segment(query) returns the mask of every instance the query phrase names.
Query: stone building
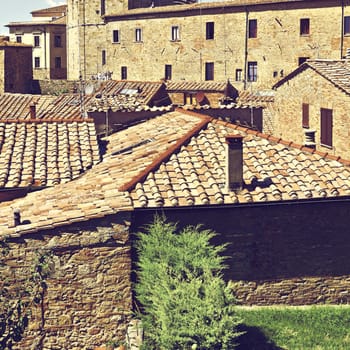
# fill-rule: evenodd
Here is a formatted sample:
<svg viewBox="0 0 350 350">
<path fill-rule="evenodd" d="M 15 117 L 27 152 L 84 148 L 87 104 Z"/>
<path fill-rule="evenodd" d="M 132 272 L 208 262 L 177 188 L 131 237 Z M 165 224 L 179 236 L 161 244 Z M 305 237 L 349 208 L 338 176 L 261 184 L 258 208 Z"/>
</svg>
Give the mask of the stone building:
<svg viewBox="0 0 350 350">
<path fill-rule="evenodd" d="M 239 90 L 243 88 L 256 89 L 263 87 L 270 87 L 308 58 L 322 58 L 341 59 L 350 44 L 350 9 L 347 1 L 326 0 L 322 1 L 301 0 L 283 1 L 253 0 L 217 2 L 201 2 L 189 4 L 162 6 L 162 2 L 154 2 L 149 6 L 144 2 L 108 1 L 93 0 L 81 2 L 68 0 L 69 69 L 68 77 L 75 80 L 81 75 L 86 78 L 98 72 L 112 71 L 114 79 L 122 79 L 126 72 L 129 80 L 158 80 L 164 78 L 178 80 L 202 81 L 206 80 L 229 81 Z"/>
<path fill-rule="evenodd" d="M 0 204 L 0 239 L 6 238 L 12 252 L 1 256 L 0 276 L 16 275 L 24 265 L 30 264 L 37 250 L 53 253 L 54 271 L 47 281 L 47 289 L 42 306 L 33 312 L 29 327 L 19 348 L 36 348 L 39 341 L 43 349 L 92 349 L 111 340 L 123 340 L 132 312 L 132 249 L 133 233 L 143 229 L 158 212 L 181 226 L 203 224 L 202 228 L 215 230 L 219 234 L 214 242 L 229 243 L 226 255 L 230 257 L 225 277 L 236 282 L 237 298 L 244 304 L 288 304 L 349 303 L 350 278 L 348 220 L 350 197 L 350 161 L 223 121 L 189 111 L 177 110 L 126 128 L 106 137 L 101 148 L 102 161 L 72 181 L 29 194 L 25 197 Z"/>
<path fill-rule="evenodd" d="M 350 122 L 349 118 L 350 102 L 350 62 L 346 60 L 308 60 L 294 71 L 275 85 L 275 102 L 273 110 L 274 128 L 274 135 L 285 139 L 289 139 L 301 144 L 305 144 L 318 150 L 342 157 L 350 160 L 349 137 Z"/>
<path fill-rule="evenodd" d="M 67 62 L 66 39 L 66 19 L 67 5 L 61 5 L 31 12 L 32 16 L 32 21 L 24 22 L 12 22 L 8 24 L 10 35 L 10 40 L 14 42 L 27 44 L 33 46 L 33 65 L 34 79 L 42 80 L 45 79 L 67 79 Z"/>
<path fill-rule="evenodd" d="M 31 63 L 32 59 L 32 46 L 23 44 L 10 42 L 6 40 L 2 40 L 0 43 L 0 93 L 9 92 L 13 92 L 26 93 L 30 92 L 32 79 L 33 79 L 33 71 Z"/>
</svg>

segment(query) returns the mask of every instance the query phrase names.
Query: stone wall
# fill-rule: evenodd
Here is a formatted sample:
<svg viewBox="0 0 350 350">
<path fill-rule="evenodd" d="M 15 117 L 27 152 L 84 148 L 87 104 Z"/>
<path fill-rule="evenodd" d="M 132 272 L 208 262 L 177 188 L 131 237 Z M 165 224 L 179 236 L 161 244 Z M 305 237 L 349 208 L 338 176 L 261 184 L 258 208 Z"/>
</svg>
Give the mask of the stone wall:
<svg viewBox="0 0 350 350">
<path fill-rule="evenodd" d="M 245 87 L 243 82 L 248 62 L 257 62 L 257 81 L 246 85 L 250 89 L 270 87 L 280 79 L 298 66 L 299 57 L 339 59 L 350 45 L 350 37 L 341 35 L 342 21 L 342 8 L 339 1 L 331 0 L 319 2 L 311 1 L 289 2 L 249 6 L 215 6 L 202 3 L 201 8 L 185 6 L 159 7 L 127 11 L 124 2 L 112 1 L 106 10 L 107 18 L 105 24 L 98 13 L 100 2 L 96 0 L 90 0 L 84 11 L 82 3 L 78 6 L 71 0 L 68 4 L 69 71 L 69 79 L 78 79 L 80 69 L 88 74 L 95 74 L 100 71 L 114 71 L 113 78 L 120 79 L 121 66 L 127 67 L 129 80 L 158 80 L 164 78 L 165 65 L 172 65 L 172 76 L 174 80 L 205 80 L 205 63 L 214 63 L 214 80 L 221 81 L 229 79 L 239 90 Z M 257 20 L 257 38 L 247 38 L 246 29 L 248 20 Z M 300 22 L 301 18 L 310 18 L 310 35 L 300 35 Z M 206 22 L 214 22 L 214 39 L 206 40 Z M 180 40 L 171 41 L 171 26 L 179 26 Z M 142 41 L 135 42 L 135 28 L 142 29 Z M 113 30 L 119 30 L 119 43 L 113 43 Z M 344 15 L 350 15 L 350 6 L 344 6 Z M 242 77 L 236 82 L 236 70 L 241 70 Z M 102 49 L 106 54 L 106 64 L 102 65 Z M 80 27 L 84 17 L 88 26 Z M 181 9 L 181 12 L 174 12 L 174 8 Z M 244 54 L 247 45 L 247 56 Z"/>
<path fill-rule="evenodd" d="M 211 229 L 219 234 L 212 242 L 216 244 L 224 243 L 228 244 L 225 255 L 229 257 L 227 261 L 228 268 L 225 272 L 225 279 L 238 283 L 237 298 L 244 304 L 257 304 L 261 305 L 278 304 L 350 303 L 350 261 L 348 255 L 350 244 L 348 217 L 350 210 L 350 199 L 322 201 L 313 200 L 283 203 L 231 206 L 233 207 L 192 208 L 188 210 L 162 210 L 161 215 L 165 215 L 169 221 L 179 223 L 179 227 L 202 224 L 203 229 Z M 135 226 L 131 231 L 138 231 L 148 222 L 152 222 L 155 211 L 141 211 L 136 214 Z"/>
<path fill-rule="evenodd" d="M 349 138 L 350 119 L 349 121 L 350 96 L 339 89 L 312 69 L 307 69 L 276 89 L 273 117 L 274 121 L 274 135 L 282 138 L 286 140 L 291 140 L 299 144 L 305 144 L 305 131 L 310 130 L 315 130 L 315 137 L 316 149 L 325 152 L 339 156 L 346 159 L 350 159 Z M 322 146 L 320 141 L 321 135 L 320 124 L 321 126 L 321 107 L 333 110 L 333 147 L 328 147 Z M 302 128 L 302 103 L 309 104 L 309 129 Z"/>
<path fill-rule="evenodd" d="M 54 271 L 47 281 L 47 291 L 44 297 L 43 310 L 39 306 L 34 309 L 24 339 L 18 348 L 25 349 L 92 349 L 109 341 L 124 340 L 127 326 L 131 316 L 131 291 L 130 276 L 131 270 L 129 236 L 130 217 L 126 214 L 113 217 L 110 221 L 104 220 L 96 220 L 83 224 L 75 225 L 57 230 L 51 230 L 23 237 L 9 239 L 10 253 L 5 257 L 0 265 L 0 272 L 2 279 L 8 278 L 19 278 L 15 281 L 21 284 L 21 270 L 25 266 L 30 266 L 38 251 L 53 252 Z"/>
</svg>

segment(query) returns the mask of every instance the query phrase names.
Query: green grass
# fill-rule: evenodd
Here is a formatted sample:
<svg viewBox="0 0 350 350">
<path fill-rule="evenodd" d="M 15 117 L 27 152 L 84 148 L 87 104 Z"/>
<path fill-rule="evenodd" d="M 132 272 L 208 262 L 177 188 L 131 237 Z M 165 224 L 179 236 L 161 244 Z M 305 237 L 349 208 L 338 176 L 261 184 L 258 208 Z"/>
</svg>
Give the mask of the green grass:
<svg viewBox="0 0 350 350">
<path fill-rule="evenodd" d="M 328 306 L 323 306 L 285 307 L 280 306 L 272 307 L 238 307 L 237 311 L 239 315 L 243 320 L 242 328 L 247 333 L 239 339 L 240 345 L 236 350 L 272 350 L 276 349 L 299 350 L 346 350 L 350 349 L 350 306 Z"/>
</svg>

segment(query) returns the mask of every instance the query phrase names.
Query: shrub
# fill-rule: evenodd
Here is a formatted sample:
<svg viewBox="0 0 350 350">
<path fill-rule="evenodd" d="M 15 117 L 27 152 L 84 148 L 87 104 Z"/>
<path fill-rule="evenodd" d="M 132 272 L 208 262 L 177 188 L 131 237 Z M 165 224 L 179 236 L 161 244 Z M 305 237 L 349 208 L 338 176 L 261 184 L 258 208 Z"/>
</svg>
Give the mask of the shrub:
<svg viewBox="0 0 350 350">
<path fill-rule="evenodd" d="M 164 349 L 168 350 L 177 349 L 234 349 L 235 341 L 240 334 L 236 329 L 240 321 L 235 312 L 234 307 L 235 301 L 230 288 L 228 288 L 221 275 L 224 268 L 224 257 L 220 254 L 226 249 L 224 245 L 216 246 L 210 245 L 210 240 L 215 236 L 213 232 L 190 226 L 176 234 L 176 225 L 167 222 L 162 218 L 156 217 L 154 223 L 148 226 L 147 233 L 138 233 L 137 251 L 139 256 L 138 269 L 138 280 L 135 287 L 137 299 L 141 303 L 142 311 L 140 316 L 143 322 L 145 333 L 144 349 Z"/>
</svg>

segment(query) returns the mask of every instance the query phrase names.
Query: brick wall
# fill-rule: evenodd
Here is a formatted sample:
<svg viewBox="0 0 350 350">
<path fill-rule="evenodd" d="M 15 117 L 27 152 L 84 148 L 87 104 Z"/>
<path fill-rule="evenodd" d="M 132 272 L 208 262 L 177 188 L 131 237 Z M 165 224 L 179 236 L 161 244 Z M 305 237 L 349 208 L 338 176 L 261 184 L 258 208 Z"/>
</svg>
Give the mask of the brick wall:
<svg viewBox="0 0 350 350">
<path fill-rule="evenodd" d="M 5 257 L 0 265 L 0 272 L 2 279 L 6 277 L 13 278 L 20 273 L 23 266 L 30 266 L 37 250 L 44 250 L 53 252 L 54 271 L 47 282 L 47 292 L 44 298 L 44 326 L 41 331 L 41 309 L 38 307 L 34 309 L 26 336 L 19 348 L 24 349 L 92 349 L 111 340 L 124 340 L 126 327 L 130 319 L 131 302 L 130 265 L 130 248 L 128 242 L 128 236 L 130 220 L 128 215 L 114 216 L 111 221 L 97 220 L 84 224 L 71 226 L 65 229 L 47 231 L 22 238 L 14 238 L 10 241 L 11 253 Z M 38 344 L 43 334 L 42 347 Z"/>
<path fill-rule="evenodd" d="M 295 202 L 261 205 L 244 205 L 228 208 L 210 208 L 183 210 L 166 210 L 162 211 L 169 220 L 182 226 L 202 224 L 204 228 L 209 228 L 220 234 L 213 243 L 229 243 L 225 253 L 229 258 L 227 262 L 229 267 L 225 273 L 225 279 L 239 283 L 238 298 L 243 304 L 298 304 L 350 302 L 350 295 L 345 291 L 350 290 L 350 261 L 348 255 L 350 248 L 350 237 L 347 217 L 350 211 L 350 201 L 333 200 L 331 201 L 317 201 Z M 133 230 L 137 230 L 147 222 L 151 222 L 155 212 L 141 210 L 137 215 Z"/>
</svg>

